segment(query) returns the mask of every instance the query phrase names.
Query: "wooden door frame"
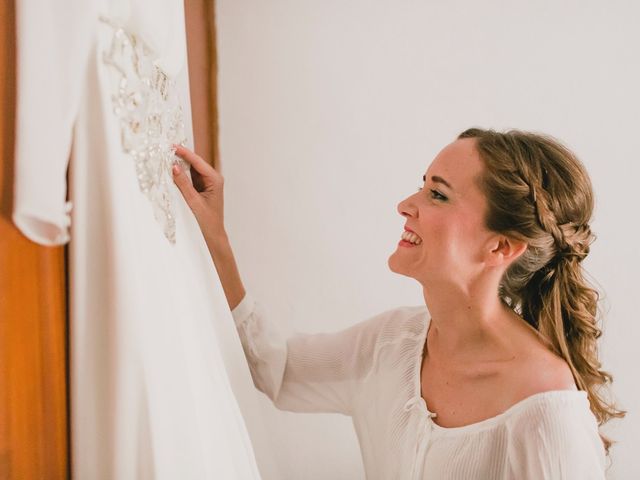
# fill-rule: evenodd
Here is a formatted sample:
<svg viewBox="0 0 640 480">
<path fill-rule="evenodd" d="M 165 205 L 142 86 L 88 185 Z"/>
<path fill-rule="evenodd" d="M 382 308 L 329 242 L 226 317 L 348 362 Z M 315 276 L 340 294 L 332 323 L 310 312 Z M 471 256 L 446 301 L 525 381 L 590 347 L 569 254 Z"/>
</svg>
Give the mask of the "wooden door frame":
<svg viewBox="0 0 640 480">
<path fill-rule="evenodd" d="M 2 110 L 0 117 L 0 267 L 0 479 L 67 479 L 69 463 L 68 454 L 67 357 L 66 272 L 65 247 L 46 247 L 35 244 L 22 235 L 12 223 L 16 100 L 15 0 L 0 0 L 0 46 L 0 103 Z"/>
</svg>

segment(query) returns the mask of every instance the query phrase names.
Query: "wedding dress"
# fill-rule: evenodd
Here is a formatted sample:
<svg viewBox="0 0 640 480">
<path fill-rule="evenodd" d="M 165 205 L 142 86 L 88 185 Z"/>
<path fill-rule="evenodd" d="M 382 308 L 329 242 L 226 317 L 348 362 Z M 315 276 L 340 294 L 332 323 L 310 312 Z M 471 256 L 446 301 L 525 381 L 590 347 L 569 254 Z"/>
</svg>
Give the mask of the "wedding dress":
<svg viewBox="0 0 640 480">
<path fill-rule="evenodd" d="M 260 479 L 249 432 L 259 447 L 265 478 L 275 478 L 261 427 L 256 421 L 255 392 L 220 281 L 197 223 L 170 177 L 171 164 L 177 161 L 170 146 L 177 142 L 192 148 L 192 138 L 183 3 L 177 0 L 38 0 L 17 1 L 18 87 L 14 223 L 29 238 L 44 245 L 60 245 L 70 241 L 70 379 L 72 470 L 76 479 Z M 68 203 L 66 199 L 66 168 L 71 151 Z"/>
</svg>

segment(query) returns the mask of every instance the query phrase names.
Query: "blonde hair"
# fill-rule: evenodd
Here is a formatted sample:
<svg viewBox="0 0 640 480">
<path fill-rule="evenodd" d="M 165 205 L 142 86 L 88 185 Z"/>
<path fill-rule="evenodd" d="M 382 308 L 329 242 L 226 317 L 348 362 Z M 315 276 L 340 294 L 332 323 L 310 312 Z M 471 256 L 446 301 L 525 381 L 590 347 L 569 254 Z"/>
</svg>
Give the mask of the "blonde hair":
<svg viewBox="0 0 640 480">
<path fill-rule="evenodd" d="M 527 249 L 505 272 L 499 288 L 499 297 L 542 335 L 553 351 L 567 362 L 573 374 L 577 387 L 587 392 L 591 408 L 600 426 L 614 417 L 623 418 L 627 412 L 616 408 L 604 398 L 602 389 L 614 379 L 611 374 L 600 369 L 597 340 L 602 333 L 597 324 L 599 293 L 585 279 L 581 262 L 588 254 L 592 243 L 596 238 L 589 226 L 594 206 L 592 184 L 584 165 L 570 150 L 553 137 L 514 129 L 503 133 L 472 127 L 461 133 L 458 138 L 473 138 L 485 168 L 476 181 L 489 202 L 485 222 L 488 229 L 528 243 Z M 613 441 L 600 433 L 607 455 Z"/>
</svg>

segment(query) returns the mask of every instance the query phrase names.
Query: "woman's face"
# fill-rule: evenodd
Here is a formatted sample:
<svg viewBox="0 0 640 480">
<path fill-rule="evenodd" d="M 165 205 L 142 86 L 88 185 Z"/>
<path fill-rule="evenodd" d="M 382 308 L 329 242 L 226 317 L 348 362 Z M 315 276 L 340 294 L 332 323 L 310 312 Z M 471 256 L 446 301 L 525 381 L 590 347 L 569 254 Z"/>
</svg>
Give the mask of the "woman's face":
<svg viewBox="0 0 640 480">
<path fill-rule="evenodd" d="M 438 281 L 442 283 L 452 283 L 464 286 L 480 272 L 488 243 L 495 234 L 484 227 L 484 217 L 486 209 L 486 199 L 473 179 L 483 172 L 484 165 L 475 148 L 475 139 L 467 138 L 455 141 L 444 148 L 436 157 L 427 170 L 422 188 L 399 203 L 398 212 L 406 218 L 405 225 L 422 239 L 420 245 L 408 245 L 404 242 L 398 245 L 388 261 L 389 268 L 394 272 L 415 278 L 424 285 Z"/>
</svg>

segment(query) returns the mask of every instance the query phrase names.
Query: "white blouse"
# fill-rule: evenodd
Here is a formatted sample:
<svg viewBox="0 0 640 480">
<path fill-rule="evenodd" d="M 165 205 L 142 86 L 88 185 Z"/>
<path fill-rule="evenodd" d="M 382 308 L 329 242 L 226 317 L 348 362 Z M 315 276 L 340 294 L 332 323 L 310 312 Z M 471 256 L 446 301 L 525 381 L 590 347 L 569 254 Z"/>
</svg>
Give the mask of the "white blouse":
<svg viewBox="0 0 640 480">
<path fill-rule="evenodd" d="M 265 315 L 262 306 L 248 293 L 232 312 L 255 386 L 269 397 L 278 409 L 296 412 L 333 412 L 351 416 L 360 445 L 367 480 L 452 479 L 519 479 L 582 479 L 605 479 L 605 451 L 599 436 L 597 421 L 590 409 L 586 391 L 578 390 L 556 390 L 535 394 L 515 404 L 497 416 L 465 426 L 449 428 L 438 426 L 421 395 L 420 371 L 423 348 L 430 319 L 426 306 L 399 307 L 381 313 L 339 332 L 312 334 L 296 334 L 287 339 Z"/>
</svg>

